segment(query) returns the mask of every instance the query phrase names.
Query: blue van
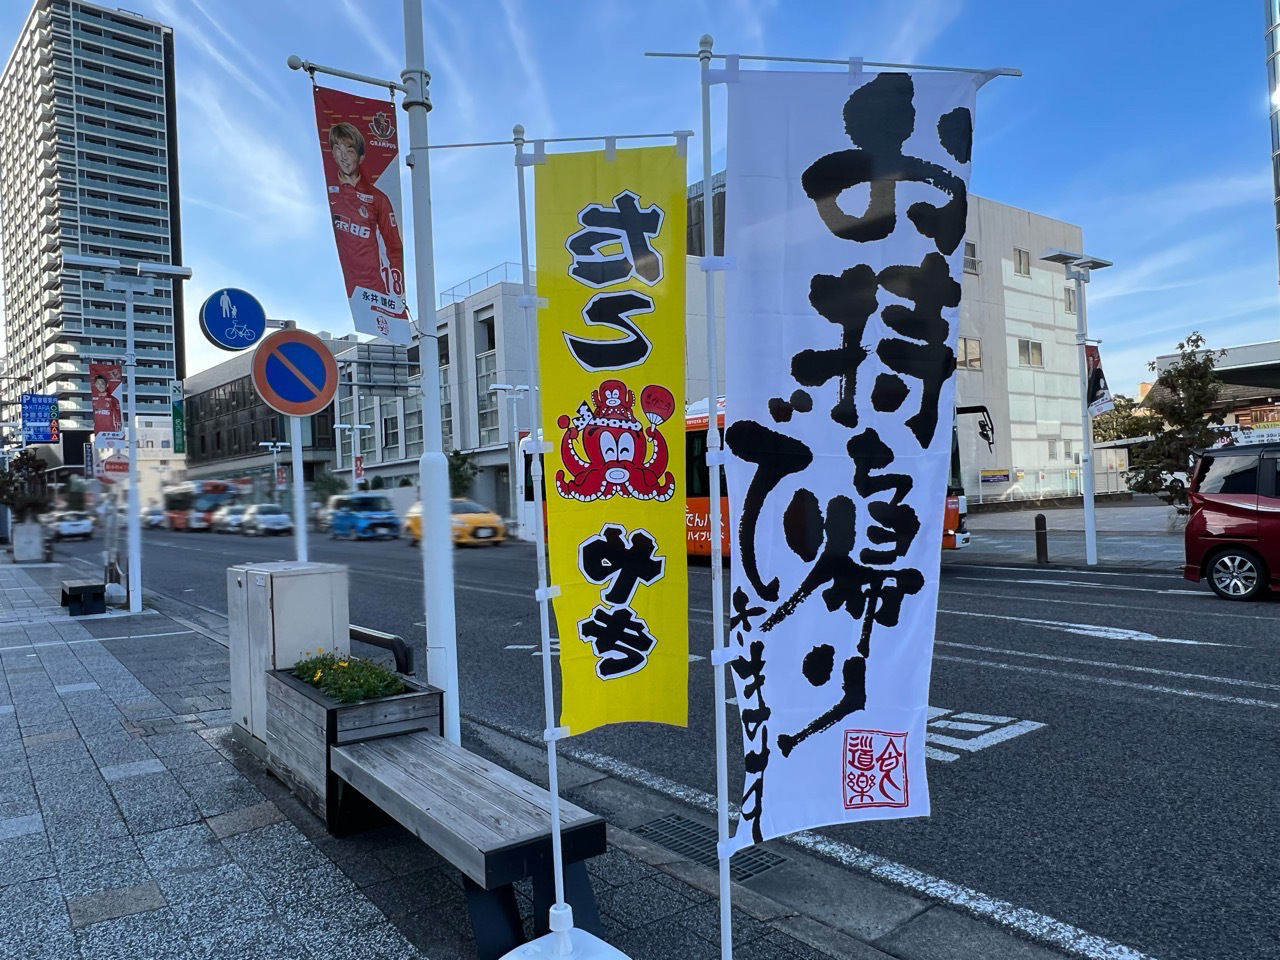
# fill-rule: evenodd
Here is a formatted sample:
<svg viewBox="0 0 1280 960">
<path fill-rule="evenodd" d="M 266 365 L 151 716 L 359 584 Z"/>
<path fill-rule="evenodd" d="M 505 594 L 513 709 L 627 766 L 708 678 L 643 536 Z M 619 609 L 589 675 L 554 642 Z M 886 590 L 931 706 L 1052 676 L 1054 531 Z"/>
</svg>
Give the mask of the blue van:
<svg viewBox="0 0 1280 960">
<path fill-rule="evenodd" d="M 399 520 L 387 496 L 374 493 L 358 493 L 333 496 L 329 500 L 328 515 L 330 538 L 344 537 L 350 539 L 395 538 L 399 536 Z"/>
</svg>

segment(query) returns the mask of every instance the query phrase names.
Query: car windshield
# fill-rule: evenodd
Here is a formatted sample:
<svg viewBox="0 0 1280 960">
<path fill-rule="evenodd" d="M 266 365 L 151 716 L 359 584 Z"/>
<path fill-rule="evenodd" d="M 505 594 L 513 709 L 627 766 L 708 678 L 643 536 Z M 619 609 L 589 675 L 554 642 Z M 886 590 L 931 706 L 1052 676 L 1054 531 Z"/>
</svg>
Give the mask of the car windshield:
<svg viewBox="0 0 1280 960">
<path fill-rule="evenodd" d="M 82 521 L 88 519 L 85 514 L 77 512 L 69 512 L 63 514 L 61 519 L 68 521 Z"/>
<path fill-rule="evenodd" d="M 352 498 L 350 502 L 350 509 L 361 512 L 389 512 L 392 508 L 388 497 L 370 497 Z"/>
<path fill-rule="evenodd" d="M 262 505 L 257 508 L 257 513 L 259 516 L 266 515 L 278 515 L 283 513 L 280 507 L 275 505 Z"/>
<path fill-rule="evenodd" d="M 227 515 L 241 515 L 247 508 L 243 506 L 230 506 L 225 508 L 224 508 Z"/>
<path fill-rule="evenodd" d="M 487 508 L 473 501 L 467 500 L 457 500 L 452 502 L 452 514 L 464 514 L 487 513 L 491 512 Z"/>
</svg>

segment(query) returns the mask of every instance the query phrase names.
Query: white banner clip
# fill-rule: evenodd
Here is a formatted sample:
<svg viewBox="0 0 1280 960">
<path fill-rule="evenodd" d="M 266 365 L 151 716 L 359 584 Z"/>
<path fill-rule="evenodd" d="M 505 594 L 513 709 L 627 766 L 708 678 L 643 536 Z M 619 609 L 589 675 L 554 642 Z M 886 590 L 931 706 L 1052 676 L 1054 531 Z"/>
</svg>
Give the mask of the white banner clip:
<svg viewBox="0 0 1280 960">
<path fill-rule="evenodd" d="M 850 86 L 857 86 L 861 84 L 864 62 L 862 57 L 854 57 L 849 59 Z"/>
<path fill-rule="evenodd" d="M 544 729 L 543 736 L 544 742 L 558 741 L 570 737 L 570 731 L 568 726 L 558 726 L 550 729 Z"/>
<path fill-rule="evenodd" d="M 733 647 L 726 646 L 711 649 L 709 658 L 712 664 L 717 667 L 726 665 L 737 659 L 738 654 Z"/>
<path fill-rule="evenodd" d="M 614 163 L 616 159 L 617 139 L 611 136 L 604 138 L 604 154 L 606 163 Z"/>
<path fill-rule="evenodd" d="M 719 256 L 704 256 L 700 258 L 700 267 L 705 272 L 711 272 L 732 270 L 736 268 L 736 263 L 733 257 Z"/>
<path fill-rule="evenodd" d="M 550 600 L 561 595 L 560 587 L 552 585 L 545 588 L 540 588 L 535 591 L 535 599 L 539 602 Z"/>
<path fill-rule="evenodd" d="M 710 85 L 721 83 L 736 83 L 739 78 L 739 55 L 726 55 L 724 68 L 709 68 L 705 73 L 706 83 Z"/>
<path fill-rule="evenodd" d="M 722 465 L 726 463 L 727 459 L 724 448 L 720 447 L 709 447 L 706 451 L 706 462 L 710 465 Z"/>
<path fill-rule="evenodd" d="M 680 157 L 687 157 L 688 140 L 695 135 L 692 130 L 675 131 L 677 155 Z"/>
<path fill-rule="evenodd" d="M 526 296 L 522 295 L 517 297 L 516 301 L 516 305 L 521 308 L 544 309 L 548 309 L 549 303 L 547 298 L 541 297 L 534 295 Z"/>
</svg>

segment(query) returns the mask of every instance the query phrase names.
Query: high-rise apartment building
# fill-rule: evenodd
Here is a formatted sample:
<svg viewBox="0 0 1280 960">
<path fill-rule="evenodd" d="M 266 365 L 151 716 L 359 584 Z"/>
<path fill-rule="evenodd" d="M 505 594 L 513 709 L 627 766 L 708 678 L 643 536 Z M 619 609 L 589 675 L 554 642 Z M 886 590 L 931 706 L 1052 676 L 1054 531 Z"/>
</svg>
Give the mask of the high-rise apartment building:
<svg viewBox="0 0 1280 960">
<path fill-rule="evenodd" d="M 58 393 L 63 431 L 92 430 L 88 364 L 92 361 L 123 362 L 126 344 L 124 294 L 107 290 L 103 273 L 63 269 L 62 252 L 112 257 L 128 264 L 140 261 L 181 263 L 173 30 L 132 13 L 78 0 L 36 0 L 0 78 L 0 110 L 8 132 L 0 142 L 0 215 L 8 378 L 2 391 L 5 419 L 16 419 L 15 398 L 20 391 Z M 159 280 L 155 294 L 134 296 L 139 415 L 170 413 L 170 380 L 184 377 L 182 305 L 169 280 Z"/>
</svg>

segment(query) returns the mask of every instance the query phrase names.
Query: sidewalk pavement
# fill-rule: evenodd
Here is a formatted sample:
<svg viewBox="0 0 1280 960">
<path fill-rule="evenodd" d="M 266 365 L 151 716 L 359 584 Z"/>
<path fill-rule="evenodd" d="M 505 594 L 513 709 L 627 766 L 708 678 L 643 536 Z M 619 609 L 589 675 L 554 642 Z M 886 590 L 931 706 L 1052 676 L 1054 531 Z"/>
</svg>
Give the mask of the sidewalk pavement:
<svg viewBox="0 0 1280 960">
<path fill-rule="evenodd" d="M 945 564 L 1037 564 L 1034 525 L 1037 513 L 1044 513 L 1047 523 L 1050 566 L 1085 566 L 1084 524 L 1082 507 L 1053 509 L 970 514 L 965 522 L 972 536 L 970 545 L 962 550 L 943 553 Z M 1183 531 L 1171 521 L 1172 508 L 1158 502 L 1098 504 L 1095 514 L 1098 566 L 1118 569 L 1181 573 L 1184 555 Z"/>
<path fill-rule="evenodd" d="M 398 826 L 338 839 L 229 735 L 229 666 L 225 636 L 172 612 L 70 619 L 56 604 L 58 582 L 75 568 L 57 564 L 0 567 L 0 930 L 0 955 L 40 960 L 456 960 L 475 957 L 459 873 Z M 975 919 L 826 862 L 789 853 L 756 887 L 734 884 L 738 960 L 916 960 L 1049 960 L 1061 956 Z M 715 960 L 719 955 L 715 873 L 618 827 L 627 808 L 652 818 L 656 804 L 607 774 L 567 760 L 564 777 L 570 799 L 607 815 L 611 852 L 589 862 L 608 940 L 636 960 Z M 471 723 L 467 746 L 537 777 L 540 749 Z M 527 927 L 532 927 L 528 886 L 517 891 Z M 771 881 L 779 900 L 761 893 Z"/>
</svg>

